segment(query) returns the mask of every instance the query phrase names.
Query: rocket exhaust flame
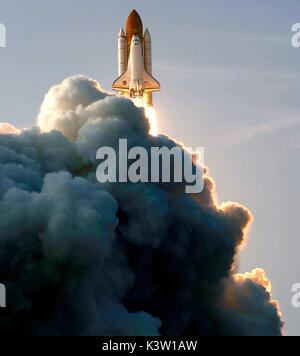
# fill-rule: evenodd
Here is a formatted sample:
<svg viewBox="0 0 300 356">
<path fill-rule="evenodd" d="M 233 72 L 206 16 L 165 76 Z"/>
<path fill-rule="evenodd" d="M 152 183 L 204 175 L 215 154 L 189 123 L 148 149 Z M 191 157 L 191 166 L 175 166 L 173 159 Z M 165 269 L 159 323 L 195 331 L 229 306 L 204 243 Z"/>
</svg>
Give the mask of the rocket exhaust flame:
<svg viewBox="0 0 300 356">
<path fill-rule="evenodd" d="M 134 98 L 136 99 L 132 99 L 132 100 L 137 107 L 143 107 L 145 110 L 145 114 L 146 118 L 149 120 L 150 128 L 150 132 L 149 130 L 150 135 L 155 136 L 159 135 L 158 134 L 158 126 L 155 108 L 151 106 L 145 106 L 143 99 L 139 98 Z"/>
<path fill-rule="evenodd" d="M 158 134 L 158 127 L 156 115 L 155 109 L 152 107 L 148 107 L 146 108 L 145 109 L 145 113 L 147 118 L 148 118 L 150 125 L 150 131 L 149 133 L 153 136 L 157 136 Z"/>
</svg>

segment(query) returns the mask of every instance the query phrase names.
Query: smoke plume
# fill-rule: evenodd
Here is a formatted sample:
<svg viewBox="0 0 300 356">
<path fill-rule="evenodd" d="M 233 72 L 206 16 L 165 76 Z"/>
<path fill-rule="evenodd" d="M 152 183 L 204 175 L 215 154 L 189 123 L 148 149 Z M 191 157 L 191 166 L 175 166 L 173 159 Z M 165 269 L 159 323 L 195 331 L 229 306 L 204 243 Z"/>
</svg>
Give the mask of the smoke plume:
<svg viewBox="0 0 300 356">
<path fill-rule="evenodd" d="M 245 237 L 245 232 L 251 221 L 251 215 L 247 209 L 236 203 L 226 203 L 219 208 L 214 200 L 214 183 L 206 174 L 203 193 L 188 196 L 180 184 L 159 184 L 129 183 L 99 184 L 96 179 L 96 151 L 103 146 L 118 148 L 119 138 L 126 138 L 131 146 L 139 145 L 146 148 L 178 145 L 174 140 L 162 135 L 155 137 L 149 135 L 149 125 L 143 109 L 138 108 L 129 100 L 111 95 L 103 91 L 97 82 L 82 76 L 76 76 L 65 80 L 51 89 L 45 98 L 38 116 L 38 127 L 18 132 L 1 130 L 0 141 L 0 280 L 7 288 L 7 309 L 0 309 L 0 330 L 2 334 L 45 335 L 281 335 L 283 324 L 277 303 L 271 298 L 271 285 L 261 269 L 245 275 L 237 275 L 233 272 L 236 255 Z"/>
</svg>

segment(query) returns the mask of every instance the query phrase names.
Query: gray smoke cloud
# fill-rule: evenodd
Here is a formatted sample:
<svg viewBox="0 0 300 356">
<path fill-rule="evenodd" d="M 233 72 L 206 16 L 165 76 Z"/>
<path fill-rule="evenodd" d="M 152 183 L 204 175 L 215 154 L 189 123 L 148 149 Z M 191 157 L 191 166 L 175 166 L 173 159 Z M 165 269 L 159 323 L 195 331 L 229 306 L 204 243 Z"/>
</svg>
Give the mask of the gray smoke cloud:
<svg viewBox="0 0 300 356">
<path fill-rule="evenodd" d="M 226 203 L 219 207 L 214 200 L 214 183 L 206 173 L 204 191 L 196 195 L 185 195 L 184 186 L 177 183 L 163 184 L 127 183 L 101 184 L 96 181 L 96 151 L 103 146 L 118 148 L 119 138 L 126 138 L 130 146 L 138 145 L 146 148 L 178 145 L 174 140 L 162 135 L 155 137 L 149 135 L 149 124 L 142 109 L 138 108 L 129 100 L 106 93 L 96 81 L 82 76 L 76 76 L 65 80 L 51 89 L 45 98 L 38 116 L 38 128 L 0 134 L 0 280 L 7 287 L 7 309 L 0 309 L 0 330 L 2 334 L 47 335 L 282 335 L 283 324 L 278 305 L 271 297 L 271 286 L 263 271 L 258 269 L 245 275 L 233 273 L 236 255 L 245 238 L 245 232 L 251 221 L 251 215 L 247 209 L 236 203 Z"/>
</svg>

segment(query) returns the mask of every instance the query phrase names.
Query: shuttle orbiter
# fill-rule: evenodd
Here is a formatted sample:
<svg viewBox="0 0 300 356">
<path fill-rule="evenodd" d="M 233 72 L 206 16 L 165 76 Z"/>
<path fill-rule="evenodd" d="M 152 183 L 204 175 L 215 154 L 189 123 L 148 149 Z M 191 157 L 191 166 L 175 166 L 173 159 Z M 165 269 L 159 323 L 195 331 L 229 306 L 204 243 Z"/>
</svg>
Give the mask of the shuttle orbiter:
<svg viewBox="0 0 300 356">
<path fill-rule="evenodd" d="M 143 25 L 141 19 L 136 10 L 133 10 L 127 19 L 126 32 L 121 28 L 118 38 L 118 61 L 119 77 L 113 84 L 113 89 L 119 91 L 120 95 L 130 98 L 142 98 L 144 103 L 144 107 L 153 107 L 152 93 L 160 90 L 160 84 L 152 75 L 152 64 L 151 41 L 150 31 L 147 28 L 143 35 Z"/>
</svg>

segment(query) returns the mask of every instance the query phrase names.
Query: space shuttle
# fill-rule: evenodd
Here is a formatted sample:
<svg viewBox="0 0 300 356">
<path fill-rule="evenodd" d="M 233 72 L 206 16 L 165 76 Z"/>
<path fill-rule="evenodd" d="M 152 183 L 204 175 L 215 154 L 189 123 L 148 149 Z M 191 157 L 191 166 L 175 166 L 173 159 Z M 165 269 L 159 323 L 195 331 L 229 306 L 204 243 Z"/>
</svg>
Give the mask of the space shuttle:
<svg viewBox="0 0 300 356">
<path fill-rule="evenodd" d="M 160 84 L 152 75 L 152 60 L 151 37 L 148 28 L 143 34 L 143 25 L 140 17 L 136 10 L 133 10 L 127 19 L 126 28 L 126 34 L 121 27 L 118 38 L 118 68 L 119 76 L 113 84 L 113 89 L 119 92 L 120 95 L 130 98 L 142 98 L 144 107 L 153 107 L 153 92 L 160 91 Z"/>
</svg>

